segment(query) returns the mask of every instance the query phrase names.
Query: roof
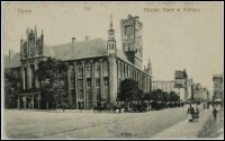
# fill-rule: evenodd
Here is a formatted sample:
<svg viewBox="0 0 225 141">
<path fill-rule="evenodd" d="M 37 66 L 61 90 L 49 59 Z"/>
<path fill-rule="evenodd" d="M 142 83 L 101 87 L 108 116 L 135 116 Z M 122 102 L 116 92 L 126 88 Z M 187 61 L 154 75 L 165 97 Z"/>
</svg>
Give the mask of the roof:
<svg viewBox="0 0 225 141">
<path fill-rule="evenodd" d="M 182 71 L 175 71 L 175 79 L 185 79 L 187 77 L 186 72 Z"/>
<path fill-rule="evenodd" d="M 62 44 L 53 46 L 54 57 L 57 59 L 60 59 L 64 61 L 75 60 L 83 59 L 84 58 L 88 58 L 99 57 L 108 55 L 107 52 L 107 41 L 101 38 L 96 38 L 98 39 L 87 40 L 89 41 L 83 41 L 72 43 Z M 129 64 L 134 66 L 127 58 L 124 52 L 121 50 L 117 48 L 117 57 L 122 60 Z"/>
<path fill-rule="evenodd" d="M 9 60 L 9 56 L 5 55 L 4 56 L 4 67 L 7 68 L 13 68 L 20 67 L 20 53 L 15 53 L 15 55 L 13 56 L 14 57 Z"/>
<path fill-rule="evenodd" d="M 50 46 L 44 45 L 44 56 L 48 56 L 53 57 L 57 59 L 59 59 L 63 61 L 76 60 L 87 58 L 100 57 L 108 55 L 107 52 L 107 41 L 101 38 L 96 38 L 98 39 L 94 39 L 86 41 L 82 41 L 71 43 L 73 42 L 58 45 Z M 13 57 L 10 62 L 9 59 L 5 59 L 5 68 L 10 68 L 19 67 L 20 65 L 20 53 L 16 53 L 14 57 Z M 127 58 L 124 52 L 121 50 L 117 48 L 117 58 L 118 58 L 131 65 L 136 68 Z M 6 57 L 4 58 L 7 58 L 7 56 L 5 55 Z"/>
<path fill-rule="evenodd" d="M 73 43 L 61 44 L 62 45 L 53 46 L 54 54 L 56 59 L 60 59 L 64 61 L 71 60 L 76 60 L 86 58 L 90 58 L 107 55 L 106 41 L 100 38 L 95 39 L 86 41 L 82 41 Z"/>
<path fill-rule="evenodd" d="M 223 77 L 223 75 L 221 74 L 215 74 L 214 76 L 213 74 L 213 79 L 222 79 Z"/>
<path fill-rule="evenodd" d="M 47 45 L 44 45 L 44 46 L 43 50 L 44 48 L 43 55 L 45 56 L 49 56 L 54 57 L 54 52 L 52 47 Z"/>
</svg>

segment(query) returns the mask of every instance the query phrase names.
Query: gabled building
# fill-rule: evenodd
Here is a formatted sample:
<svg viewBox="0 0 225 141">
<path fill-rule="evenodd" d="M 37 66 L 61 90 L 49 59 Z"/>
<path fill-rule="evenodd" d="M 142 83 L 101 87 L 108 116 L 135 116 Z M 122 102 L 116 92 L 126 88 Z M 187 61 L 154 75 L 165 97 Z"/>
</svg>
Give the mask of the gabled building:
<svg viewBox="0 0 225 141">
<path fill-rule="evenodd" d="M 67 63 L 68 69 L 66 82 L 65 82 L 68 95 L 66 102 L 68 108 L 81 109 L 90 109 L 95 107 L 99 101 L 103 100 L 109 102 L 112 106 L 116 104 L 117 95 L 120 90 L 120 82 L 127 78 L 131 78 L 138 82 L 139 87 L 146 93 L 151 91 L 151 83 L 152 79 L 151 70 L 151 66 L 150 62 L 146 68 L 142 70 L 143 60 L 142 33 L 142 24 L 138 17 L 134 17 L 129 15 L 127 19 L 121 20 L 122 42 L 122 50 L 119 49 L 115 37 L 115 31 L 113 27 L 113 20 L 111 15 L 110 22 L 110 26 L 108 32 L 108 40 L 106 41 L 100 38 L 95 39 L 91 39 L 87 36 L 84 41 L 76 41 L 76 37 L 72 37 L 72 41 L 69 43 L 51 46 L 45 46 L 43 30 L 40 36 L 38 36 L 36 28 L 32 29 L 27 29 L 25 39 L 21 39 L 20 44 L 20 53 L 16 53 L 12 59 L 8 60 L 7 65 L 5 65 L 5 69 L 15 70 L 22 78 L 21 87 L 24 91 L 18 94 L 18 108 L 42 108 L 41 105 L 42 98 L 39 89 L 41 84 L 39 82 L 35 73 L 38 68 L 38 63 L 48 57 L 53 57 Z"/>
</svg>

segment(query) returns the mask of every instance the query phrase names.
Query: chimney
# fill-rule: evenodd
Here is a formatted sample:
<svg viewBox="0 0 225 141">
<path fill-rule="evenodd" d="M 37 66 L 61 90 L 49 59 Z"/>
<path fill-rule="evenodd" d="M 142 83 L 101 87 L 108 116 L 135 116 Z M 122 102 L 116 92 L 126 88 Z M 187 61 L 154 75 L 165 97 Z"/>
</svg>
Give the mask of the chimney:
<svg viewBox="0 0 225 141">
<path fill-rule="evenodd" d="M 128 19 L 129 19 L 133 18 L 129 13 L 128 15 Z"/>
<path fill-rule="evenodd" d="M 75 37 L 72 37 L 72 43 L 73 45 L 76 39 Z"/>
<path fill-rule="evenodd" d="M 85 41 L 88 41 L 89 40 L 89 36 L 85 36 Z"/>
</svg>

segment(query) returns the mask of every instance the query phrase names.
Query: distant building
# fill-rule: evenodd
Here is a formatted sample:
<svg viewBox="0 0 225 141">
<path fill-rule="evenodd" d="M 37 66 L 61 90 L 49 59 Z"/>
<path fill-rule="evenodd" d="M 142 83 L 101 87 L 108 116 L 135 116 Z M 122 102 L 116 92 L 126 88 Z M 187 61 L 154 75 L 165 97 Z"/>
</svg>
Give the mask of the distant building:
<svg viewBox="0 0 225 141">
<path fill-rule="evenodd" d="M 192 85 L 193 81 L 192 79 L 188 79 L 185 81 L 179 83 L 184 83 L 182 84 L 178 84 L 178 82 L 172 80 L 168 81 L 165 81 L 161 80 L 163 81 L 158 80 L 152 81 L 152 90 L 160 89 L 166 92 L 171 93 L 169 92 L 174 91 L 176 94 L 180 96 L 181 101 L 187 101 L 191 99 L 192 95 Z M 176 85 L 180 86 L 181 87 L 176 87 Z M 181 78 L 183 77 L 178 77 Z"/>
<path fill-rule="evenodd" d="M 155 80 L 157 81 L 152 81 L 152 90 L 155 90 L 160 89 L 166 92 L 170 93 L 172 91 L 176 92 L 178 95 L 178 89 L 174 87 L 175 82 L 173 81 L 166 81 L 160 80 L 162 81 L 159 80 Z"/>
<path fill-rule="evenodd" d="M 193 86 L 193 98 L 192 99 L 196 102 L 204 102 L 209 101 L 209 91 L 205 88 L 199 83 L 194 83 Z"/>
<path fill-rule="evenodd" d="M 214 91 L 213 100 L 218 102 L 222 102 L 224 97 L 223 94 L 223 75 L 221 74 L 217 74 L 213 76 L 214 87 Z"/>
<path fill-rule="evenodd" d="M 193 80 L 188 78 L 188 75 L 185 69 L 182 71 L 175 71 L 175 78 L 174 76 L 175 80 L 174 80 L 175 82 L 174 87 L 178 89 L 179 93 L 180 99 L 182 102 L 188 102 L 191 98 L 192 92 L 191 88 L 192 90 L 192 86 Z"/>
<path fill-rule="evenodd" d="M 73 37 L 71 42 L 65 44 L 50 46 L 44 45 L 44 35 L 43 30 L 40 36 L 37 35 L 36 27 L 33 29 L 27 29 L 25 39 L 21 39 L 20 44 L 20 53 L 10 56 L 10 60 L 5 59 L 5 70 L 14 70 L 18 75 L 22 77 L 21 86 L 22 92 L 18 93 L 18 108 L 41 108 L 41 102 L 43 101 L 39 89 L 42 84 L 38 80 L 35 72 L 38 68 L 38 63 L 48 57 L 52 57 L 66 62 L 68 68 L 66 84 L 66 92 L 69 94 L 65 101 L 69 108 L 80 109 L 89 109 L 93 108 L 102 100 L 109 102 L 112 106 L 116 104 L 117 95 L 120 90 L 120 83 L 125 79 L 130 78 L 138 82 L 138 86 L 146 93 L 151 91 L 151 83 L 152 77 L 151 64 L 149 60 L 147 67 L 142 68 L 143 62 L 142 28 L 142 24 L 139 19 L 139 17 L 133 17 L 129 15 L 127 19 L 121 20 L 122 42 L 122 50 L 118 50 L 115 37 L 115 31 L 113 28 L 112 16 L 110 23 L 110 27 L 108 31 L 108 40 L 106 41 L 100 38 L 90 40 L 88 36 L 86 36 L 84 41 L 78 41 Z"/>
</svg>

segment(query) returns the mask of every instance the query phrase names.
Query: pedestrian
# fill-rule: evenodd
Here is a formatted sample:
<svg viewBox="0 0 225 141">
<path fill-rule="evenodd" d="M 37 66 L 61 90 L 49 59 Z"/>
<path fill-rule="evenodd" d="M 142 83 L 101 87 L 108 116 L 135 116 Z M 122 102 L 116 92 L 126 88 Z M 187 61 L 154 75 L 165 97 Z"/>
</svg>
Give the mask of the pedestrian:
<svg viewBox="0 0 225 141">
<path fill-rule="evenodd" d="M 204 103 L 203 106 L 204 109 L 206 109 L 206 103 Z"/>
<path fill-rule="evenodd" d="M 214 106 L 213 111 L 214 119 L 217 120 L 217 112 L 218 112 Z"/>
<path fill-rule="evenodd" d="M 187 112 L 188 116 L 189 122 L 192 122 L 193 121 L 194 109 L 191 104 L 190 105 Z"/>
<path fill-rule="evenodd" d="M 198 105 L 196 105 L 195 114 L 195 118 L 198 119 L 199 117 L 199 112 Z"/>
</svg>

